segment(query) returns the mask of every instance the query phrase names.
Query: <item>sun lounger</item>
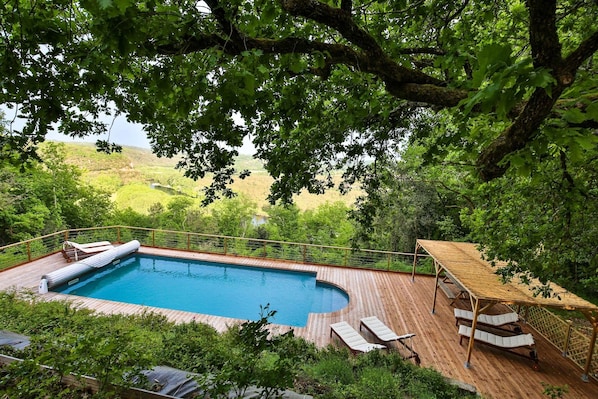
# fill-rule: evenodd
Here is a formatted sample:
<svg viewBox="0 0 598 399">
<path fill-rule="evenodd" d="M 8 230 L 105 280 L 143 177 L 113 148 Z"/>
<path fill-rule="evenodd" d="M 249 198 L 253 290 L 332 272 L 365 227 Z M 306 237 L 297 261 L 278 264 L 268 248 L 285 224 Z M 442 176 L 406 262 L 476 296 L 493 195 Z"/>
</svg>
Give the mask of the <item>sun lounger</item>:
<svg viewBox="0 0 598 399">
<path fill-rule="evenodd" d="M 404 358 L 414 358 L 417 365 L 420 365 L 420 360 L 419 356 L 413 349 L 413 345 L 405 342 L 407 339 L 411 340 L 415 335 L 414 333 L 410 333 L 402 335 L 398 335 L 375 316 L 360 319 L 360 332 L 363 326 L 368 330 L 379 340 L 385 343 L 395 342 L 401 345 L 407 349 L 410 353 Z"/>
<path fill-rule="evenodd" d="M 336 334 L 339 339 L 354 353 L 363 353 L 378 349 L 386 349 L 386 346 L 378 344 L 371 343 L 365 340 L 355 329 L 345 322 L 339 322 L 330 325 L 331 329 L 330 335 Z"/>
<path fill-rule="evenodd" d="M 514 312 L 509 313 L 499 314 L 497 315 L 479 314 L 477 319 L 477 323 L 494 327 L 500 327 L 516 323 L 520 320 L 518 314 Z M 456 325 L 460 325 L 460 321 L 473 321 L 473 317 L 474 315 L 472 311 L 456 308 L 455 307 L 454 312 L 456 320 Z"/>
<path fill-rule="evenodd" d="M 73 260 L 77 261 L 101 252 L 114 248 L 114 247 L 110 242 L 106 241 L 95 242 L 84 244 L 80 244 L 75 242 L 69 241 L 64 241 L 62 248 L 62 253 L 65 258 L 69 261 Z"/>
<path fill-rule="evenodd" d="M 505 336 L 502 336 L 481 330 L 476 329 L 474 336 L 475 341 L 489 346 L 510 352 L 517 355 L 531 359 L 534 363 L 533 367 L 536 371 L 538 368 L 538 359 L 535 347 L 535 342 L 532 334 L 521 334 Z M 459 330 L 460 340 L 459 342 L 461 346 L 463 337 L 471 338 L 471 327 L 463 325 L 459 325 Z M 526 354 L 515 351 L 520 348 L 529 349 L 529 354 Z"/>
</svg>

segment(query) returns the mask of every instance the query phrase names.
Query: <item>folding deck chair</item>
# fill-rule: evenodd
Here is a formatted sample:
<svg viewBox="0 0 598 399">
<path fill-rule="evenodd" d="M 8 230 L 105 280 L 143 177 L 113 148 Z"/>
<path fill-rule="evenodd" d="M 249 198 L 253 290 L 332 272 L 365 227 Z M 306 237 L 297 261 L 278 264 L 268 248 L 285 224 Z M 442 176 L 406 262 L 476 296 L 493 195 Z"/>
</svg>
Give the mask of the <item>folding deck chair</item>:
<svg viewBox="0 0 598 399">
<path fill-rule="evenodd" d="M 375 316 L 360 319 L 360 332 L 363 326 L 372 333 L 378 340 L 387 344 L 394 342 L 398 343 L 407 349 L 409 354 L 404 358 L 407 359 L 414 358 L 416 364 L 419 365 L 421 361 L 418 354 L 414 351 L 411 339 L 416 335 L 413 333 L 409 333 L 401 335 L 398 335 Z M 409 340 L 409 345 L 404 341 Z"/>
<path fill-rule="evenodd" d="M 535 346 L 535 342 L 532 334 L 521 334 L 505 336 L 502 336 L 481 330 L 475 329 L 474 340 L 477 342 L 521 356 L 530 359 L 534 362 L 532 367 L 537 371 L 539 368 L 539 362 Z M 459 343 L 461 346 L 463 337 L 471 338 L 471 327 L 463 325 L 459 325 L 459 331 L 460 339 Z M 529 354 L 526 354 L 515 351 L 520 348 L 529 349 Z"/>
<path fill-rule="evenodd" d="M 331 329 L 330 335 L 332 338 L 333 333 L 350 349 L 352 353 L 363 353 L 378 349 L 386 349 L 386 346 L 378 344 L 371 343 L 367 341 L 352 327 L 346 322 L 343 321 L 336 323 L 330 325 Z"/>
<path fill-rule="evenodd" d="M 95 242 L 84 244 L 79 244 L 75 242 L 69 241 L 64 241 L 62 248 L 62 254 L 69 262 L 73 260 L 77 261 L 104 251 L 114 248 L 114 247 L 110 242 L 106 241 Z"/>
</svg>

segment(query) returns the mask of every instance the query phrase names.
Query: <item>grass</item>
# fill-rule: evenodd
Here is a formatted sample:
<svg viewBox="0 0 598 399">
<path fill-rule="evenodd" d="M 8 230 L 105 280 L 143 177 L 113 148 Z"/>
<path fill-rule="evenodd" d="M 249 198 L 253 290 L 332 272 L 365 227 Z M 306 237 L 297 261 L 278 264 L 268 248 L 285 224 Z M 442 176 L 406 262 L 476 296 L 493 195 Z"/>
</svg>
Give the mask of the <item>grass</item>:
<svg viewBox="0 0 598 399">
<path fill-rule="evenodd" d="M 139 213 L 148 214 L 148 211 L 151 205 L 158 203 L 166 204 L 172 196 L 162 191 L 151 188 L 148 184 L 138 183 L 132 183 L 123 186 L 114 194 L 113 199 L 119 209 L 125 209 L 130 208 Z"/>
</svg>

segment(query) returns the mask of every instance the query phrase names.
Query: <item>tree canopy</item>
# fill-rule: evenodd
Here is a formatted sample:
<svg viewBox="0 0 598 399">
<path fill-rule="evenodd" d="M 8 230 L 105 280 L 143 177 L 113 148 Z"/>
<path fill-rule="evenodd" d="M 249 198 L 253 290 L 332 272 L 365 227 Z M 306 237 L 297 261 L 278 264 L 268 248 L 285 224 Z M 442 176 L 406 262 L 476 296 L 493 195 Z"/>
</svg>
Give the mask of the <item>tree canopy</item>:
<svg viewBox="0 0 598 399">
<path fill-rule="evenodd" d="M 338 1 L 291 0 L 269 1 L 101 0 L 12 0 L 2 4 L 1 42 L 2 102 L 26 120 L 23 128 L 2 137 L 2 143 L 27 155 L 56 123 L 59 130 L 74 137 L 102 133 L 110 127 L 96 118 L 103 114 L 121 114 L 145 127 L 157 155 L 184 154 L 181 165 L 192 178 L 215 172 L 214 190 L 223 190 L 234 175 L 233 159 L 245 136 L 250 137 L 275 180 L 271 199 L 289 200 L 291 194 L 304 188 L 319 193 L 333 183 L 326 177 L 332 169 L 345 166 L 349 183 L 359 176 L 367 159 L 385 157 L 407 133 L 405 120 L 425 110 L 447 111 L 469 122 L 445 139 L 455 145 L 467 146 L 470 157 L 466 161 L 484 182 L 503 175 L 512 164 L 512 157 L 542 157 L 550 144 L 573 147 L 595 145 L 598 120 L 594 64 L 598 41 L 598 6 L 595 1 L 419 1 Z M 557 128 L 566 132 L 551 136 L 548 131 Z M 101 147 L 112 148 L 108 141 L 100 140 Z"/>
</svg>

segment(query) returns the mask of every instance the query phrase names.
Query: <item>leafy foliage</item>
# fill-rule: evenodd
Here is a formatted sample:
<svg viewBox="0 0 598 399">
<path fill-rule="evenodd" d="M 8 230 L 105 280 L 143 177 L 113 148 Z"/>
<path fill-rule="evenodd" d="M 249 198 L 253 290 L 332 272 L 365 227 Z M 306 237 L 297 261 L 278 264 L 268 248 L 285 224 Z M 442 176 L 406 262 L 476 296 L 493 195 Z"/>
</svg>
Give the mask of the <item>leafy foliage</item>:
<svg viewBox="0 0 598 399">
<path fill-rule="evenodd" d="M 355 357 L 346 358 L 347 352 L 330 347 L 322 351 L 317 362 L 306 365 L 303 371 L 302 382 L 310 389 L 309 393 L 321 398 L 396 398 L 415 397 L 458 398 L 471 396 L 449 384 L 440 374 L 433 370 L 419 367 L 404 361 L 398 353 L 394 352 L 387 354 L 378 351 L 374 351 Z"/>
<path fill-rule="evenodd" d="M 508 175 L 496 181 L 479 187 L 474 195 L 479 206 L 471 212 L 463 212 L 463 220 L 471 227 L 473 239 L 485 243 L 489 259 L 497 258 L 510 261 L 512 269 L 503 271 L 508 278 L 513 274 L 515 265 L 530 271 L 544 281 L 552 280 L 578 293 L 593 294 L 597 283 L 596 272 L 598 257 L 594 243 L 597 237 L 597 231 L 591 220 L 597 215 L 595 186 L 596 178 L 595 161 L 585 157 L 579 163 L 567 162 L 556 153 L 554 158 L 545 161 L 542 168 L 534 166 L 531 176 Z"/>
<path fill-rule="evenodd" d="M 386 164 L 377 164 L 372 172 L 380 177 L 369 181 L 365 189 L 366 195 L 360 198 L 350 216 L 357 221 L 359 227 L 353 237 L 354 245 L 372 248 L 384 248 L 388 250 L 402 252 L 412 252 L 417 239 L 462 240 L 467 234 L 467 229 L 460 220 L 460 209 L 469 209 L 472 205 L 468 192 L 467 175 L 459 173 L 455 167 L 448 165 L 437 167 L 423 164 L 422 157 L 425 147 L 413 145 L 403 153 L 400 160 Z"/>
<path fill-rule="evenodd" d="M 81 182 L 79 169 L 65 163 L 64 146 L 50 142 L 40 153 L 43 163 L 32 163 L 31 167 L 25 170 L 9 165 L 4 165 L 0 170 L 0 244 L 23 240 L 65 228 L 99 226 L 103 225 L 112 207 L 108 194 L 92 188 Z M 100 208 L 104 212 L 97 212 Z"/>
<path fill-rule="evenodd" d="M 262 390 L 261 398 L 279 397 L 283 390 L 293 385 L 294 376 L 300 364 L 305 361 L 310 360 L 310 354 L 315 356 L 315 349 L 310 345 L 294 338 L 292 330 L 281 335 L 274 334 L 268 329 L 269 321 L 276 313 L 267 305 L 261 308 L 261 318 L 256 321 L 248 321 L 238 326 L 231 327 L 223 336 L 227 349 L 223 356 L 223 363 L 216 366 L 212 373 L 199 380 L 202 386 L 212 397 L 222 397 L 232 391 L 235 397 L 243 398 L 248 388 L 255 387 Z"/>
<path fill-rule="evenodd" d="M 199 178 L 213 172 L 215 180 L 206 190 L 207 199 L 233 195 L 227 186 L 236 178 L 244 179 L 248 172 L 235 170 L 234 158 L 245 137 L 251 138 L 269 173 L 275 178 L 270 198 L 287 202 L 302 189 L 318 194 L 332 186 L 330 171 L 345 168 L 347 185 L 363 177 L 369 159 L 384 159 L 409 134 L 403 122 L 426 110 L 443 110 L 462 119 L 470 127 L 447 139 L 458 147 L 462 138 L 472 145 L 465 154 L 485 182 L 501 176 L 511 165 L 512 154 L 531 159 L 546 154 L 533 144 L 548 137 L 547 128 L 577 129 L 581 141 L 589 145 L 597 122 L 595 108 L 595 56 L 598 46 L 596 2 L 580 0 L 516 0 L 500 2 L 407 1 L 376 2 L 344 1 L 339 4 L 306 0 L 284 1 L 138 1 L 126 0 L 36 1 L 13 0 L 2 5 L 2 76 L 7 77 L 0 99 L 25 124 L 2 135 L 3 155 L 15 150 L 24 157 L 32 154 L 54 123 L 59 130 L 75 137 L 103 133 L 110 128 L 99 116 L 125 114 L 130 121 L 142 124 L 149 135 L 155 152 L 161 156 L 181 155 L 179 164 L 191 178 Z M 106 140 L 98 141 L 100 150 L 119 150 Z"/>
<path fill-rule="evenodd" d="M 0 369 L 0 393 L 9 397 L 30 398 L 116 398 L 120 395 L 112 389 L 111 383 L 123 387 L 134 385 L 148 388 L 143 380 L 134 378 L 140 370 L 159 364 L 198 373 L 212 397 L 229 393 L 231 388 L 239 394 L 251 385 L 262 387 L 261 397 L 274 397 L 283 389 L 290 388 L 298 392 L 325 398 L 418 397 L 461 398 L 470 396 L 448 384 L 440 374 L 430 369 L 419 368 L 403 360 L 399 354 L 375 352 L 356 357 L 345 351 L 331 347 L 320 349 L 290 333 L 277 335 L 270 331 L 268 320 L 275 312 L 264 306 L 260 320 L 232 327 L 223 334 L 217 333 L 212 327 L 198 323 L 177 324 L 166 321 L 166 317 L 151 313 L 127 316 L 117 315 L 99 315 L 65 302 L 40 300 L 30 293 L 10 291 L 0 293 L 0 322 L 5 329 L 31 336 L 32 344 L 25 349 L 11 354 L 25 360 Z M 95 395 L 62 385 L 59 378 L 67 373 L 84 374 L 98 377 L 103 383 L 100 392 Z M 40 363 L 52 365 L 56 372 L 43 371 L 39 368 Z M 2 352 L 7 353 L 8 349 L 3 347 Z"/>
</svg>

